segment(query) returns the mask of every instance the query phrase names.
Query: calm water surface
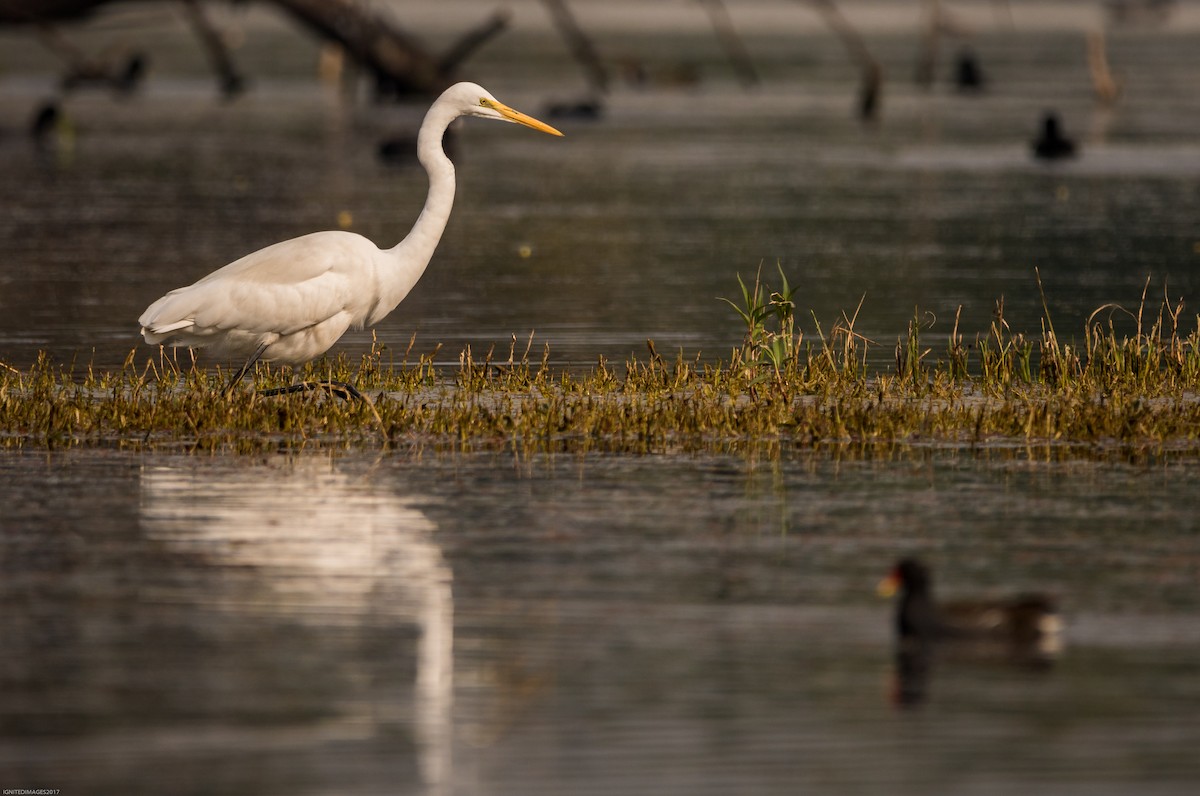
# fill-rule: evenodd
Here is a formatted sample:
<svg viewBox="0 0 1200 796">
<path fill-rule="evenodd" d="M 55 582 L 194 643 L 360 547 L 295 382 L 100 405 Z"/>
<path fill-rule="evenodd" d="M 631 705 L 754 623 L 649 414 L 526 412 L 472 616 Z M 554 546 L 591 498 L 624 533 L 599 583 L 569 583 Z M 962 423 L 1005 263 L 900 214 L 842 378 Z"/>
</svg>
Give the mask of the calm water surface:
<svg viewBox="0 0 1200 796">
<path fill-rule="evenodd" d="M 1200 780 L 1197 657 L 1200 651 L 1197 461 L 1083 462 L 996 451 L 978 456 L 944 450 L 867 460 L 808 453 L 778 459 L 505 455 L 271 456 L 253 459 L 105 453 L 7 454 L 1 458 L 4 665 L 0 672 L 0 766 L 7 786 L 60 787 L 64 793 L 701 793 L 888 792 L 1189 793 Z M 889 611 L 872 587 L 897 555 L 918 551 L 939 569 L 944 594 L 1048 587 L 1062 599 L 1068 648 L 1056 668 L 1036 672 L 995 662 L 945 662 L 934 670 L 925 704 L 902 709 L 893 703 Z"/>
<path fill-rule="evenodd" d="M 1046 452 L 918 450 L 884 457 L 795 452 L 769 458 L 405 454 L 236 457 L 90 452 L 0 454 L 0 787 L 61 788 L 63 793 L 449 794 L 728 793 L 1195 793 L 1200 780 L 1198 467 L 1194 458 L 1082 459 Z M 564 122 L 561 141 L 502 125 L 465 124 L 456 142 L 460 193 L 444 243 L 418 289 L 376 331 L 389 347 L 456 352 L 535 336 L 563 364 L 641 353 L 645 338 L 716 360 L 742 339 L 734 315 L 715 298 L 736 293 L 736 276 L 781 264 L 825 329 L 865 298 L 856 329 L 876 341 L 880 365 L 917 307 L 937 317 L 927 340 L 944 336 L 959 305 L 967 334 L 985 330 L 1001 295 L 1014 329 L 1039 333 L 1038 267 L 1060 337 L 1079 337 L 1086 314 L 1107 301 L 1134 306 L 1149 276 L 1152 295 L 1196 300 L 1200 230 L 1200 99 L 1193 88 L 1200 50 L 1191 31 L 1114 33 L 1109 55 L 1126 88 L 1116 108 L 1098 110 L 1089 96 L 1081 32 L 984 29 L 973 39 L 992 82 L 982 97 L 911 88 L 912 37 L 874 32 L 869 43 L 890 74 L 880 124 L 864 127 L 852 117 L 855 74 L 825 35 L 760 31 L 748 39 L 765 80 L 752 92 L 735 85 L 710 36 L 608 35 L 606 53 L 642 57 L 654 74 L 691 62 L 704 78 L 697 87 L 619 88 L 601 123 Z M 256 86 L 234 104 L 218 103 L 195 46 L 176 17 L 138 12 L 154 24 L 153 75 L 144 92 L 123 102 L 92 92 L 64 101 L 70 131 L 33 147 L 23 125 L 52 90 L 56 65 L 25 38 L 4 35 L 0 95 L 0 362 L 22 367 L 40 352 L 114 368 L 138 343 L 134 319 L 158 295 L 260 246 L 335 224 L 341 212 L 376 242 L 397 241 L 419 211 L 426 183 L 417 169 L 379 164 L 375 145 L 414 128 L 425 107 L 348 107 L 310 78 L 315 52 L 280 25 L 248 24 L 244 58 Z M 897 556 L 916 551 L 936 566 L 944 593 L 1052 589 L 1067 615 L 1067 652 L 1049 672 L 950 660 L 936 668 L 923 706 L 895 707 L 888 610 L 872 589 Z M 481 52 L 470 75 L 536 116 L 547 101 L 577 95 L 580 82 L 555 39 L 519 28 Z M 1042 110 L 1058 108 L 1083 157 L 1046 169 L 1026 154 Z M 353 355 L 370 343 L 361 333 L 338 346 Z M 81 39 L 104 44 L 129 21 Z"/>
<path fill-rule="evenodd" d="M 563 140 L 508 126 L 464 123 L 456 141 L 460 191 L 449 228 L 429 271 L 403 306 L 376 329 L 382 342 L 402 351 L 415 332 L 421 352 L 444 342 L 448 362 L 467 344 L 478 350 L 535 335 L 536 350 L 549 343 L 555 361 L 583 364 L 641 353 L 648 337 L 662 350 L 723 359 L 743 337 L 736 317 L 717 297 L 737 295 L 736 277 L 781 266 L 800 289 L 798 307 L 807 335 L 829 327 L 863 301 L 856 328 L 874 341 L 881 365 L 918 308 L 934 323 L 927 340 L 945 340 L 959 305 L 967 338 L 987 331 L 996 299 L 1004 298 L 1013 329 L 1039 335 L 1042 309 L 1033 270 L 1040 269 L 1053 320 L 1062 338 L 1080 338 L 1087 313 L 1111 301 L 1135 308 L 1148 278 L 1151 299 L 1197 300 L 1200 258 L 1200 99 L 1189 76 L 1200 70 L 1199 34 L 1189 29 L 1117 31 L 1110 38 L 1110 58 L 1126 89 L 1120 103 L 1104 110 L 1091 99 L 1081 31 L 1010 29 L 987 22 L 973 42 L 991 82 L 980 96 L 958 94 L 943 80 L 929 93 L 912 86 L 913 36 L 873 31 L 868 42 L 888 75 L 879 123 L 863 126 L 853 115 L 856 74 L 838 45 L 821 32 L 747 32 L 764 82 L 753 91 L 739 87 L 710 35 L 608 33 L 599 39 L 612 58 L 640 58 L 653 78 L 684 62 L 699 70 L 698 86 L 619 86 L 599 123 L 562 121 Z M 232 104 L 219 102 L 193 40 L 172 15 L 137 17 L 158 22 L 156 69 L 142 93 L 122 103 L 102 93 L 74 94 L 62 103 L 73 133 L 34 149 L 22 126 L 52 93 L 56 64 L 24 38 L 6 38 L 14 67 L 0 77 L 0 164 L 0 360 L 23 365 L 41 351 L 112 367 L 139 344 L 135 318 L 157 296 L 265 244 L 335 225 L 348 212 L 354 229 L 387 246 L 406 234 L 424 199 L 425 178 L 417 167 L 386 166 L 374 156 L 379 141 L 413 133 L 426 104 L 397 107 L 347 106 L 311 76 L 315 49 L 289 27 L 233 18 L 256 46 L 240 51 L 256 78 L 255 88 Z M 469 73 L 512 104 L 539 115 L 549 101 L 579 96 L 581 81 L 555 37 L 519 28 L 480 53 Z M 1054 107 L 1083 150 L 1078 160 L 1048 167 L 1028 156 L 1042 113 Z M 348 335 L 338 350 L 363 351 L 370 335 Z"/>
</svg>

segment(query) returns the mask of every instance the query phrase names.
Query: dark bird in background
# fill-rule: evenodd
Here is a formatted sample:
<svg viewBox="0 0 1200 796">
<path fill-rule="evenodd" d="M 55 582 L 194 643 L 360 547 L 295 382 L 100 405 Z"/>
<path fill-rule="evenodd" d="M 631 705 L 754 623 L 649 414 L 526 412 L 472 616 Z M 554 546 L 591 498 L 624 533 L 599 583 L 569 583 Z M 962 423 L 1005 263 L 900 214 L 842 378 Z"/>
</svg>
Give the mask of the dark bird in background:
<svg viewBox="0 0 1200 796">
<path fill-rule="evenodd" d="M 955 85 L 959 91 L 970 93 L 982 91 L 985 87 L 986 80 L 982 68 L 976 55 L 969 50 L 964 50 L 957 56 L 955 66 Z"/>
<path fill-rule="evenodd" d="M 1076 153 L 1076 146 L 1074 142 L 1063 135 L 1060 122 L 1056 113 L 1047 111 L 1042 120 L 1042 130 L 1040 136 L 1033 142 L 1032 146 L 1035 157 L 1045 160 L 1053 160 L 1073 157 Z"/>
<path fill-rule="evenodd" d="M 377 146 L 376 153 L 379 160 L 386 165 L 400 167 L 416 167 L 420 165 L 416 154 L 417 142 L 417 134 L 399 134 L 380 141 Z M 449 129 L 443 134 L 442 145 L 448 157 L 456 159 L 459 153 L 458 137 L 454 130 Z"/>
<path fill-rule="evenodd" d="M 604 104 L 600 99 L 591 98 L 574 101 L 568 101 L 551 103 L 546 108 L 546 113 L 549 117 L 562 120 L 596 121 L 604 115 Z"/>
<path fill-rule="evenodd" d="M 34 115 L 29 126 L 30 137 L 39 144 L 44 142 L 53 132 L 60 122 L 61 114 L 58 104 L 52 101 L 47 101 L 40 105 Z"/>
</svg>

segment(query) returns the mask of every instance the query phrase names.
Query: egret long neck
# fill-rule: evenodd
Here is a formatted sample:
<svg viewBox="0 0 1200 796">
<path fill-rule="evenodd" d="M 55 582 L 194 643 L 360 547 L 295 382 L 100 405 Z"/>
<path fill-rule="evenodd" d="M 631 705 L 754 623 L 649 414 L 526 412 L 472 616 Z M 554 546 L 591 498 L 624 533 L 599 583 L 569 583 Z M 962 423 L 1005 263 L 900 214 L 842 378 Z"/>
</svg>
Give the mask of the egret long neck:
<svg viewBox="0 0 1200 796">
<path fill-rule="evenodd" d="M 392 310 L 407 294 L 423 274 L 442 236 L 452 208 L 456 186 L 454 166 L 442 149 L 442 136 L 454 116 L 446 117 L 431 112 L 425 119 L 418 136 L 418 157 L 428 176 L 429 191 L 422 211 L 408 235 L 394 247 L 386 252 L 389 262 L 385 264 L 381 274 L 381 298 L 377 312 L 380 318 Z"/>
</svg>

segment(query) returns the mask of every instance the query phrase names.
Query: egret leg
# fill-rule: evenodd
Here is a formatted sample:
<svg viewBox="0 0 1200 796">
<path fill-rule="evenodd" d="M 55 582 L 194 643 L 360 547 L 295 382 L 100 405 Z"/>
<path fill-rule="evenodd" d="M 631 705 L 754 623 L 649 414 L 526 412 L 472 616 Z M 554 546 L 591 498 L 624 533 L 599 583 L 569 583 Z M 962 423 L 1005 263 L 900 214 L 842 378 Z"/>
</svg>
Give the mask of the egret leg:
<svg viewBox="0 0 1200 796">
<path fill-rule="evenodd" d="M 259 391 L 258 394 L 262 396 L 274 396 L 321 389 L 344 400 L 349 400 L 353 399 L 366 402 L 365 398 L 352 384 L 336 381 L 304 381 L 284 387 L 274 388 Z"/>
<path fill-rule="evenodd" d="M 324 389 L 330 394 L 345 400 L 355 399 L 361 401 L 367 400 L 352 384 L 330 380 L 301 382 L 284 387 L 262 390 L 257 393 L 263 396 L 272 396 L 302 392 L 318 389 Z M 258 347 L 234 376 L 222 391 L 223 396 L 228 395 L 258 361 L 268 346 L 264 344 Z"/>
<path fill-rule="evenodd" d="M 329 380 L 323 381 L 311 381 L 301 382 L 284 387 L 261 390 L 258 394 L 262 396 L 274 396 L 320 389 L 325 390 L 328 394 L 336 396 L 347 402 L 353 399 L 366 406 L 373 415 L 381 430 L 384 430 L 384 423 L 372 400 L 364 395 L 349 383 Z"/>
<path fill-rule="evenodd" d="M 245 363 L 233 377 L 222 391 L 222 397 L 227 396 L 257 362 L 267 348 L 267 344 L 261 344 L 252 354 Z"/>
</svg>

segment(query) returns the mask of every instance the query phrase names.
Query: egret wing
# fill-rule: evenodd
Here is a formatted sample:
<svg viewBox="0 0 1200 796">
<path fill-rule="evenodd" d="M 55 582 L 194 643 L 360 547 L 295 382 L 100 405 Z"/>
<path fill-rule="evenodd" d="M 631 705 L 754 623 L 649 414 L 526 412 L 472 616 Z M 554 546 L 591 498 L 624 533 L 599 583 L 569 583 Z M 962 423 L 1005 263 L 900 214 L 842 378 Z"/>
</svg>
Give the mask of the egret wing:
<svg viewBox="0 0 1200 796">
<path fill-rule="evenodd" d="M 159 335 L 186 328 L 192 336 L 203 337 L 228 333 L 289 335 L 345 312 L 356 318 L 365 313 L 364 294 L 370 294 L 376 280 L 375 259 L 379 249 L 360 235 L 341 232 L 321 232 L 274 244 L 230 263 L 189 286 L 174 290 L 151 305 L 139 320 L 144 329 Z"/>
</svg>

